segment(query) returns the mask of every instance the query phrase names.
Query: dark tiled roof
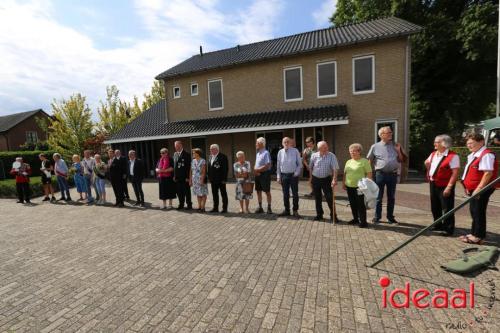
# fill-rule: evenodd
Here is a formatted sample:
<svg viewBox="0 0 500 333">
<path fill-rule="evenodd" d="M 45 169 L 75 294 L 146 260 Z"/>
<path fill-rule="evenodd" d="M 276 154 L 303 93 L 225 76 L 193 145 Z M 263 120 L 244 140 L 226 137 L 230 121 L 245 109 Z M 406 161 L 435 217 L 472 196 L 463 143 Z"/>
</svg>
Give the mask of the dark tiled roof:
<svg viewBox="0 0 500 333">
<path fill-rule="evenodd" d="M 195 134 L 219 132 L 221 133 L 250 131 L 254 129 L 270 127 L 280 127 L 287 128 L 310 124 L 343 120 L 348 120 L 348 114 L 346 104 L 333 105 L 300 109 L 273 111 L 220 117 L 170 122 L 161 122 L 158 113 L 161 111 L 148 110 L 141 116 L 136 119 L 119 132 L 107 140 L 112 142 L 129 141 L 135 138 L 140 138 L 143 140 L 147 137 L 177 137 L 188 136 Z M 152 121 L 145 122 L 145 118 Z M 146 113 L 151 113 L 147 117 Z"/>
<path fill-rule="evenodd" d="M 9 130 L 18 124 L 32 116 L 37 114 L 37 113 L 41 112 L 48 116 L 42 109 L 38 109 L 36 110 L 28 111 L 9 115 L 5 116 L 0 116 L 0 132 L 4 132 Z"/>
<path fill-rule="evenodd" d="M 159 132 L 159 128 L 166 122 L 166 101 L 162 100 L 145 111 L 135 119 L 128 124 L 117 133 L 112 136 L 109 140 L 126 139 L 130 138 L 143 137 L 157 136 Z"/>
<path fill-rule="evenodd" d="M 395 17 L 389 17 L 366 22 L 312 31 L 294 35 L 230 48 L 194 56 L 158 75 L 155 79 L 164 79 L 191 73 L 251 62 L 326 49 L 349 45 L 358 43 L 391 38 L 413 34 L 418 32 L 423 28 L 412 23 Z"/>
</svg>

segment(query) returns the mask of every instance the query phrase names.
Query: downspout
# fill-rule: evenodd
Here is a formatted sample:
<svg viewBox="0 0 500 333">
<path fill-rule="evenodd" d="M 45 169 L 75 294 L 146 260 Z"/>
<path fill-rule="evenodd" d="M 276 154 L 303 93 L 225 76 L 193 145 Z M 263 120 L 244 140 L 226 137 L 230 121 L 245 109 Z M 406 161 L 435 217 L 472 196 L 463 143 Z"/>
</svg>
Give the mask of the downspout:
<svg viewBox="0 0 500 333">
<path fill-rule="evenodd" d="M 407 40 L 405 59 L 405 89 L 404 112 L 404 128 L 405 132 L 403 145 L 405 149 L 409 152 L 409 107 L 410 89 L 411 81 L 410 83 L 411 55 L 411 50 L 410 37 L 408 37 Z"/>
</svg>

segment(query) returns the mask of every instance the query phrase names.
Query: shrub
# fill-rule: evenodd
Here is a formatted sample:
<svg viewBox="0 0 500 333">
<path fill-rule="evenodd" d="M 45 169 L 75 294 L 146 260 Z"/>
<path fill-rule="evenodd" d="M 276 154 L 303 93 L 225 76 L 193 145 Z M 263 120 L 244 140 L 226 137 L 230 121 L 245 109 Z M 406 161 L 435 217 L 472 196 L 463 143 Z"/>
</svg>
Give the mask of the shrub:
<svg viewBox="0 0 500 333">
<path fill-rule="evenodd" d="M 6 179 L 0 181 L 0 198 L 17 198 L 16 186 L 15 179 Z M 38 197 L 44 195 L 43 188 L 41 181 L 41 177 L 31 177 L 30 179 L 31 197 Z M 52 177 L 52 184 L 55 191 L 59 191 L 57 184 L 56 177 Z M 71 187 L 74 183 L 73 178 L 68 178 L 68 181 Z"/>
</svg>

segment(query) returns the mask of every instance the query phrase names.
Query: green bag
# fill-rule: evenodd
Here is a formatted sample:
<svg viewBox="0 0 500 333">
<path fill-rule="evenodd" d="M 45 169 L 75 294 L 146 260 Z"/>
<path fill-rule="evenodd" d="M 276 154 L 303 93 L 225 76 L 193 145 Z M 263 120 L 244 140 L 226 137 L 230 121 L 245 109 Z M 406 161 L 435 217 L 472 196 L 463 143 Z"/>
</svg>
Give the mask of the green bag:
<svg viewBox="0 0 500 333">
<path fill-rule="evenodd" d="M 444 270 L 459 274 L 467 274 L 486 267 L 488 268 L 495 267 L 495 260 L 498 255 L 499 251 L 497 247 L 493 246 L 488 246 L 481 249 L 476 248 L 478 247 L 464 249 L 462 255 L 461 259 L 454 260 L 446 264 L 441 266 Z M 474 254 L 469 256 L 466 254 L 474 251 L 478 252 Z"/>
</svg>

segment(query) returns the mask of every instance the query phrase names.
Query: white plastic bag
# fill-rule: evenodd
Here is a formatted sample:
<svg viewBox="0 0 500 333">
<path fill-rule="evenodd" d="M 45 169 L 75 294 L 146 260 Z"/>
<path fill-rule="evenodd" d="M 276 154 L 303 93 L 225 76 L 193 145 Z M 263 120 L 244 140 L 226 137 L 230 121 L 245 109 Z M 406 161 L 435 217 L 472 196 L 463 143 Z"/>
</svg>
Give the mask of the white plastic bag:
<svg viewBox="0 0 500 333">
<path fill-rule="evenodd" d="M 367 209 L 371 209 L 375 208 L 376 204 L 377 196 L 378 198 L 379 189 L 376 183 L 372 180 L 368 178 L 363 178 L 358 181 L 358 191 L 362 194 L 364 195 L 365 204 Z"/>
</svg>

